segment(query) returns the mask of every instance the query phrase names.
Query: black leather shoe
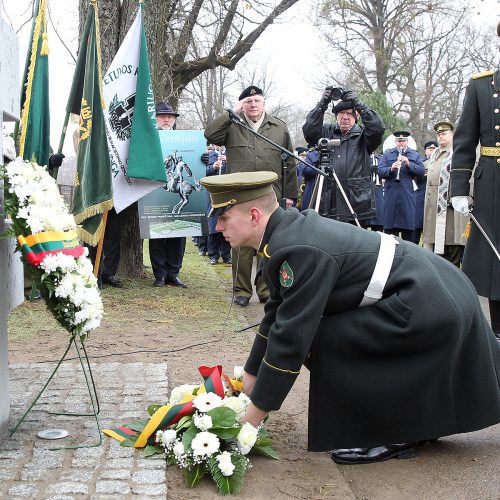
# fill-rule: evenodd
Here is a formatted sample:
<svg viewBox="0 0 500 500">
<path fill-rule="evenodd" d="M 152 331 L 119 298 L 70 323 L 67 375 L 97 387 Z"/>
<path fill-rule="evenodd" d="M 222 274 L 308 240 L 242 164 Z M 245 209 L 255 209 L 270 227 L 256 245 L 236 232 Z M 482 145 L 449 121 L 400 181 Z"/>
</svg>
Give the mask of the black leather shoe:
<svg viewBox="0 0 500 500">
<path fill-rule="evenodd" d="M 156 278 L 153 284 L 153 286 L 157 287 L 161 287 L 165 286 L 165 278 L 163 277 L 158 277 L 160 278 Z"/>
<path fill-rule="evenodd" d="M 187 288 L 187 285 L 180 280 L 177 276 L 173 277 L 169 277 L 165 279 L 165 284 L 170 286 L 174 286 L 182 288 Z"/>
<path fill-rule="evenodd" d="M 213 265 L 217 265 L 218 263 L 218 259 L 212 258 L 210 260 L 210 264 Z"/>
<path fill-rule="evenodd" d="M 198 253 L 199 253 L 199 256 L 203 256 L 202 257 L 207 255 L 206 252 L 200 250 Z"/>
<path fill-rule="evenodd" d="M 341 464 L 365 464 L 383 461 L 392 458 L 405 459 L 414 457 L 418 455 L 417 443 L 404 443 L 368 448 L 336 449 L 331 451 L 331 457 L 334 462 Z"/>
<path fill-rule="evenodd" d="M 232 264 L 232 259 L 230 258 L 226 259 L 223 259 L 223 263 L 226 264 Z"/>
<path fill-rule="evenodd" d="M 118 277 L 114 275 L 102 275 L 101 278 L 103 284 L 107 284 L 115 288 L 123 288 L 124 285 Z"/>
<path fill-rule="evenodd" d="M 270 296 L 261 296 L 263 297 L 259 297 L 259 302 L 262 303 L 266 303 L 268 301 L 269 297 Z"/>
<path fill-rule="evenodd" d="M 249 298 L 247 297 L 242 296 L 238 296 L 234 298 L 233 303 L 242 307 L 246 307 L 249 303 Z"/>
</svg>

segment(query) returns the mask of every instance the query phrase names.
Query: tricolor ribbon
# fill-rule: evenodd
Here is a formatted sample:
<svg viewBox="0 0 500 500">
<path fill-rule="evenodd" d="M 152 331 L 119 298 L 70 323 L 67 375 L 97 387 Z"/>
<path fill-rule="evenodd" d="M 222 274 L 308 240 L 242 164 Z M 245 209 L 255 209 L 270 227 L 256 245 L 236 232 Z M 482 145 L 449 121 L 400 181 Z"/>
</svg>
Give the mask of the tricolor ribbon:
<svg viewBox="0 0 500 500">
<path fill-rule="evenodd" d="M 71 255 L 76 258 L 82 256 L 84 252 L 83 248 L 79 243 L 78 235 L 76 230 L 68 231 L 48 231 L 35 234 L 24 237 L 23 235 L 18 236 L 18 240 L 22 253 L 27 261 L 34 266 L 39 266 L 47 255 L 55 254 L 61 252 L 68 255 Z"/>
<path fill-rule="evenodd" d="M 177 422 L 186 415 L 192 415 L 195 410 L 192 400 L 196 397 L 192 394 L 185 397 L 179 404 L 173 405 L 166 404 L 158 408 L 144 428 L 140 433 L 128 427 L 124 426 L 112 429 L 108 429 L 101 431 L 105 434 L 121 442 L 131 437 L 138 436 L 133 446 L 133 448 L 142 448 L 148 445 L 154 445 L 157 431 L 166 429 Z M 218 365 L 213 367 L 200 366 L 199 371 L 204 379 L 204 383 L 197 389 L 197 395 L 207 392 L 212 392 L 224 398 L 225 394 L 222 379 L 224 378 L 234 391 L 242 391 L 242 384 L 240 381 L 233 379 L 222 373 L 222 366 Z"/>
</svg>

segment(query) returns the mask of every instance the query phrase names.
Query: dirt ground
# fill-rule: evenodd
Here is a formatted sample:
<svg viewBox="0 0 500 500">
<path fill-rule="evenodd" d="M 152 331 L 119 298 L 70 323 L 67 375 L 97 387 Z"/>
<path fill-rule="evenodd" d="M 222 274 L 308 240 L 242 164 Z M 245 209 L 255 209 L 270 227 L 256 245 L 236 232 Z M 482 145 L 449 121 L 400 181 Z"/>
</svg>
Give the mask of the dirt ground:
<svg viewBox="0 0 500 500">
<path fill-rule="evenodd" d="M 235 365 L 243 365 L 255 334 L 255 328 L 237 334 L 235 330 L 260 322 L 264 307 L 254 298 L 248 307 L 231 306 L 230 266 L 210 266 L 207 259 L 198 256 L 194 245 L 189 244 L 181 277 L 189 286 L 186 291 L 168 287 L 159 289 L 152 287 L 151 270 L 143 280 L 125 281 L 126 288 L 121 290 L 105 288 L 102 293 L 107 314 L 100 328 L 91 334 L 86 345 L 92 363 L 115 361 L 132 362 L 167 362 L 170 389 L 181 384 L 200 382 L 197 366 L 221 364 L 224 370 L 231 374 Z M 252 467 L 248 472 L 239 497 L 243 499 L 276 498 L 350 498 L 352 493 L 345 489 L 343 477 L 326 453 L 307 453 L 307 426 L 308 376 L 305 368 L 281 411 L 271 415 L 267 427 L 275 448 L 280 455 L 280 460 L 273 460 L 262 457 L 251 457 Z M 9 363 L 52 361 L 62 355 L 68 336 L 50 317 L 43 304 L 39 302 L 26 302 L 13 313 L 9 321 Z M 168 498 L 177 499 L 217 498 L 214 487 L 210 480 L 203 480 L 194 491 L 187 487 L 179 470 L 171 468 L 167 471 L 168 485 Z M 146 416 L 139 407 L 138 417 Z"/>
</svg>

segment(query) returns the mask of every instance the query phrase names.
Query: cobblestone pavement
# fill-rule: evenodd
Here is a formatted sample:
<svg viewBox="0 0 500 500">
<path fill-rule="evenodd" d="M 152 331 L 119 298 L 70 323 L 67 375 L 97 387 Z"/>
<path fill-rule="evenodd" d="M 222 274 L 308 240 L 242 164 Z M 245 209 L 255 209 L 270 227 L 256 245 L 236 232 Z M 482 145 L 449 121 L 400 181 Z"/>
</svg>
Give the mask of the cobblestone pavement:
<svg viewBox="0 0 500 500">
<path fill-rule="evenodd" d="M 35 407 L 12 437 L 4 434 L 0 443 L 0 498 L 16 499 L 27 498 L 63 500 L 77 498 L 89 498 L 95 500 L 130 498 L 167 498 L 165 459 L 159 456 L 144 459 L 141 451 L 121 447 L 117 441 L 104 436 L 101 446 L 95 447 L 49 451 L 48 448 L 85 444 L 97 444 L 99 440 L 95 418 L 51 415 L 46 411 L 69 412 L 90 412 L 92 408 L 81 366 L 75 363 L 66 363 L 61 366 Z M 147 417 L 147 405 L 160 400 L 159 394 L 167 394 L 167 363 L 101 363 L 92 366 L 100 404 L 99 422 L 102 429 L 119 425 L 134 419 Z M 9 429 L 14 427 L 48 379 L 55 366 L 46 364 L 15 364 L 10 366 L 11 415 Z M 37 432 L 49 428 L 63 428 L 69 432 L 69 437 L 58 440 L 44 440 L 36 436 Z"/>
</svg>

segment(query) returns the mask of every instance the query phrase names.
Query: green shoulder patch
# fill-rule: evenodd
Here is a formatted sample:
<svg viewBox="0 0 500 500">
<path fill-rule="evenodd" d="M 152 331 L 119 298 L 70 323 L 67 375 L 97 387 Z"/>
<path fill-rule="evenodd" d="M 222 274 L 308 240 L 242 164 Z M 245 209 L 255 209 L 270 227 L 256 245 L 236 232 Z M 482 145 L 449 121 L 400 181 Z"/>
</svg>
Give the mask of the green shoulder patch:
<svg viewBox="0 0 500 500">
<path fill-rule="evenodd" d="M 280 281 L 281 285 L 285 287 L 289 287 L 293 284 L 294 276 L 293 272 L 290 266 L 287 261 L 284 261 L 281 266 L 279 271 L 280 275 Z"/>
</svg>

